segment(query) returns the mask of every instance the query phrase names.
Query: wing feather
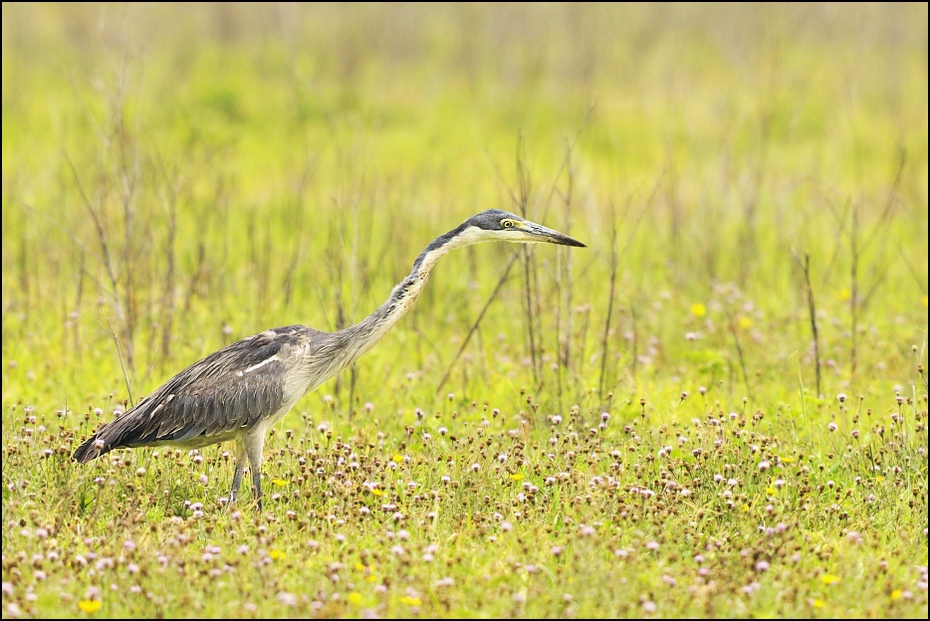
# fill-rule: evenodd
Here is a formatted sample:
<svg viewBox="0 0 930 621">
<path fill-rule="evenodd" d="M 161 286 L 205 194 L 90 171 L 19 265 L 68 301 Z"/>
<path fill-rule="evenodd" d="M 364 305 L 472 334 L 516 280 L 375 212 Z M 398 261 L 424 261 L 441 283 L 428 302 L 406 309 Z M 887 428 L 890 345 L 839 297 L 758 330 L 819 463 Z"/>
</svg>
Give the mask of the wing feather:
<svg viewBox="0 0 930 621">
<path fill-rule="evenodd" d="M 202 446 L 230 438 L 243 427 L 252 427 L 284 406 L 284 392 L 287 363 L 294 348 L 316 332 L 303 326 L 287 326 L 266 331 L 236 342 L 202 359 L 180 372 L 119 418 L 105 425 L 75 452 L 76 459 L 86 461 L 117 447 L 134 447 L 167 443 L 195 446 Z"/>
</svg>

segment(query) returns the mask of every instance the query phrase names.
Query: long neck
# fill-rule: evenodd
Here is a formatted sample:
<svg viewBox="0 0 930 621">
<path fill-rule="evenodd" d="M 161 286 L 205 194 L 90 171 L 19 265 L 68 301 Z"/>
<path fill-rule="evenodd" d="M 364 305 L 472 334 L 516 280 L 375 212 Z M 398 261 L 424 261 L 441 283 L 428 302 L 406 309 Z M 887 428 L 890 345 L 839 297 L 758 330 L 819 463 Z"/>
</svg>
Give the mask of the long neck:
<svg viewBox="0 0 930 621">
<path fill-rule="evenodd" d="M 432 241 L 415 261 L 411 272 L 399 283 L 393 289 L 388 299 L 370 315 L 358 323 L 333 334 L 341 352 L 339 363 L 340 368 L 346 368 L 372 347 L 376 343 L 406 314 L 424 289 L 431 272 L 439 259 L 451 250 L 483 241 L 480 229 L 462 226 Z"/>
</svg>

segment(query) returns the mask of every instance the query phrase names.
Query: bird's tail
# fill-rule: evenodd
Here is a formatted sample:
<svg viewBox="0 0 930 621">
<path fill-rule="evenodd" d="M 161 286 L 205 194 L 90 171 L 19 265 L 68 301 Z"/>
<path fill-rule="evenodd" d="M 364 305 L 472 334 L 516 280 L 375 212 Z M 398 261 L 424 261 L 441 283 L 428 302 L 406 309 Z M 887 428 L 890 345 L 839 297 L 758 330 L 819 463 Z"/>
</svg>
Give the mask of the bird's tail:
<svg viewBox="0 0 930 621">
<path fill-rule="evenodd" d="M 79 463 L 86 463 L 99 457 L 117 448 L 132 447 L 147 445 L 145 432 L 152 430 L 140 429 L 140 423 L 146 419 L 146 410 L 136 407 L 112 421 L 106 423 L 76 449 L 73 454 L 73 459 Z"/>
<path fill-rule="evenodd" d="M 105 439 L 102 437 L 100 431 L 90 437 L 75 450 L 73 457 L 78 463 L 86 463 L 108 452 L 113 448 L 112 444 L 108 445 Z"/>
</svg>

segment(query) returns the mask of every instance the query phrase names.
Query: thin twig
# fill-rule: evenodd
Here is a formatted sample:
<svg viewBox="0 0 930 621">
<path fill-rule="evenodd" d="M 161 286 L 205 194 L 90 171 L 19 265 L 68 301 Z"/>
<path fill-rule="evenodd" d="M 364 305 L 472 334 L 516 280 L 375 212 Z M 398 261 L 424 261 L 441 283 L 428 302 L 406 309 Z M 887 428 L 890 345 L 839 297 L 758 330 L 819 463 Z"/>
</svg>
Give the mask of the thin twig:
<svg viewBox="0 0 930 621">
<path fill-rule="evenodd" d="M 727 310 L 728 326 L 730 331 L 734 339 L 736 350 L 738 355 L 738 359 L 746 390 L 746 397 L 752 398 L 743 352 L 733 317 L 728 308 Z"/>
<path fill-rule="evenodd" d="M 823 396 L 821 385 L 821 373 L 818 330 L 816 318 L 816 310 L 810 275 L 810 255 L 805 253 L 803 263 L 797 254 L 793 253 L 795 259 L 800 266 L 805 279 L 806 291 L 808 302 L 809 318 L 811 326 L 814 346 L 815 369 L 816 379 L 816 387 L 818 398 Z"/>
<path fill-rule="evenodd" d="M 486 302 L 462 343 L 453 360 L 437 386 L 436 393 L 439 394 L 450 375 L 452 370 L 467 346 L 471 338 L 478 328 L 486 312 L 506 281 L 510 271 L 514 264 L 520 256 L 520 252 L 514 252 L 506 266 L 503 273 L 493 291 Z"/>
<path fill-rule="evenodd" d="M 601 366 L 599 382 L 599 399 L 603 402 L 608 352 L 608 348 L 611 325 L 611 320 L 613 312 L 618 266 L 617 233 L 616 220 L 612 221 L 610 254 L 610 279 L 608 291 L 608 302 L 605 322 L 601 346 Z"/>
</svg>

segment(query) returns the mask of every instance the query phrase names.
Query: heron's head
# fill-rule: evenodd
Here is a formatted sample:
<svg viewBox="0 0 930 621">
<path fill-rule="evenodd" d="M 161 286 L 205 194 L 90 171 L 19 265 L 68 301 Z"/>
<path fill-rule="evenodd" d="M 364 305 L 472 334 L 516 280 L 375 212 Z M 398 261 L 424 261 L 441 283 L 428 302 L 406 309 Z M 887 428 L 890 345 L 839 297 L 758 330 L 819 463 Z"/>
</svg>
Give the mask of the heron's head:
<svg viewBox="0 0 930 621">
<path fill-rule="evenodd" d="M 527 220 L 514 214 L 502 210 L 492 209 L 478 214 L 469 219 L 462 226 L 467 230 L 471 229 L 480 239 L 475 241 L 505 241 L 519 243 L 546 243 L 585 248 L 584 244 L 557 231 Z"/>
</svg>

